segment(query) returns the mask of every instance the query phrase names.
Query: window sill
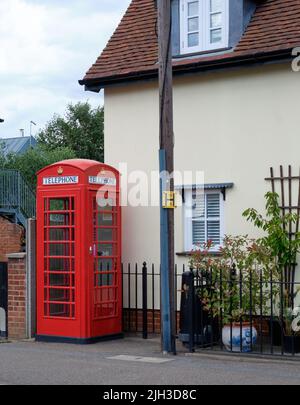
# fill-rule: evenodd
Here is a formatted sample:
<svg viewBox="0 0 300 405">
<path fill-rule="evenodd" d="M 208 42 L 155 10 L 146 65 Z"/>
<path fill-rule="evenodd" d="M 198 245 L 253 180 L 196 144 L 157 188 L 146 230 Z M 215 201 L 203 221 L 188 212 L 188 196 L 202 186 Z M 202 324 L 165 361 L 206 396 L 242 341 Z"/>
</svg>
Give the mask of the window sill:
<svg viewBox="0 0 300 405">
<path fill-rule="evenodd" d="M 208 50 L 195 52 L 187 53 L 183 53 L 175 55 L 172 56 L 173 59 L 181 59 L 194 57 L 209 56 L 225 52 L 230 51 L 233 49 L 230 47 L 223 47 L 225 48 L 221 48 L 213 50 Z"/>
<path fill-rule="evenodd" d="M 177 251 L 176 256 L 181 257 L 191 257 L 193 253 L 191 252 L 178 252 Z M 209 256 L 215 257 L 217 257 L 221 256 L 221 253 L 217 251 L 215 252 L 211 252 L 210 251 Z"/>
</svg>

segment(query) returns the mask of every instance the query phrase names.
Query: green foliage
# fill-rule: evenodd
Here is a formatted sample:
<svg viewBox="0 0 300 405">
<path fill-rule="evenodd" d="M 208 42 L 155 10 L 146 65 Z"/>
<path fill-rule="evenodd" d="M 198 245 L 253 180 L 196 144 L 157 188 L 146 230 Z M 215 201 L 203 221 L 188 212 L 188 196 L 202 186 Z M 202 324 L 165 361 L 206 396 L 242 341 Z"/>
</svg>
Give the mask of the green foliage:
<svg viewBox="0 0 300 405">
<path fill-rule="evenodd" d="M 69 148 L 59 148 L 52 150 L 48 150 L 41 146 L 37 146 L 39 147 L 29 149 L 25 154 L 19 155 L 12 154 L 7 156 L 4 162 L 3 168 L 8 169 L 12 169 L 20 171 L 32 189 L 35 189 L 36 183 L 36 173 L 41 169 L 49 165 L 65 159 L 71 159 L 76 157 L 74 152 Z"/>
<path fill-rule="evenodd" d="M 196 250 L 192 252 L 192 257 L 190 263 L 190 267 L 199 274 L 202 280 L 201 285 L 198 290 L 198 295 L 204 307 L 213 317 L 222 317 L 224 324 L 249 320 L 250 314 L 254 315 L 267 312 L 270 304 L 271 294 L 273 300 L 279 292 L 278 285 L 274 284 L 272 291 L 270 289 L 270 279 L 273 278 L 273 281 L 279 280 L 276 264 L 270 254 L 270 250 L 262 244 L 245 236 L 235 236 L 237 237 L 226 236 L 219 256 L 214 257 L 209 253 L 212 246 L 211 241 L 203 245 Z"/>
<path fill-rule="evenodd" d="M 289 213 L 283 216 L 279 204 L 279 198 L 278 194 L 269 192 L 265 195 L 266 201 L 266 217 L 260 214 L 254 209 L 249 209 L 244 212 L 243 215 L 246 219 L 254 224 L 258 228 L 262 230 L 267 234 L 259 240 L 260 243 L 269 248 L 272 256 L 277 262 L 278 267 L 282 270 L 286 267 L 289 267 L 296 263 L 297 254 L 300 250 L 300 232 L 296 233 L 294 238 L 290 238 L 288 232 L 284 229 L 289 229 L 290 224 L 295 224 L 298 219 L 298 215 L 294 213 Z"/>
<path fill-rule="evenodd" d="M 75 157 L 96 160 L 102 162 L 104 161 L 104 109 L 99 107 L 94 110 L 88 102 L 82 103 L 80 102 L 74 105 L 69 103 L 64 118 L 56 114 L 42 131 L 38 135 L 38 143 L 48 150 L 53 151 L 58 148 L 67 147 L 74 151 Z"/>
<path fill-rule="evenodd" d="M 292 238 L 287 230 L 294 227 L 299 219 L 298 214 L 290 212 L 284 215 L 279 205 L 279 198 L 278 194 L 269 192 L 265 195 L 266 201 L 266 216 L 261 215 L 254 209 L 248 209 L 242 214 L 258 228 L 264 231 L 265 235 L 257 242 L 270 250 L 270 255 L 274 260 L 280 276 L 280 280 L 284 280 L 282 303 L 279 305 L 278 312 L 284 320 L 283 328 L 287 335 L 292 335 L 292 325 L 294 318 L 293 312 L 295 300 L 300 291 L 299 287 L 295 289 L 295 285 L 290 285 L 289 281 L 293 279 L 291 272 L 295 271 L 297 256 L 300 251 L 300 233 L 296 231 Z"/>
<path fill-rule="evenodd" d="M 3 145 L 0 141 L 0 168 L 19 170 L 32 188 L 34 189 L 36 185 L 36 172 L 49 165 L 57 162 L 63 160 L 75 158 L 82 158 L 96 160 L 100 162 L 104 160 L 104 138 L 103 134 L 104 122 L 104 108 L 93 109 L 89 103 L 85 102 L 67 106 L 66 112 L 64 117 L 55 115 L 42 131 L 38 135 L 38 147 L 29 150 L 25 153 L 21 155 L 12 154 L 5 157 L 3 151 Z"/>
</svg>

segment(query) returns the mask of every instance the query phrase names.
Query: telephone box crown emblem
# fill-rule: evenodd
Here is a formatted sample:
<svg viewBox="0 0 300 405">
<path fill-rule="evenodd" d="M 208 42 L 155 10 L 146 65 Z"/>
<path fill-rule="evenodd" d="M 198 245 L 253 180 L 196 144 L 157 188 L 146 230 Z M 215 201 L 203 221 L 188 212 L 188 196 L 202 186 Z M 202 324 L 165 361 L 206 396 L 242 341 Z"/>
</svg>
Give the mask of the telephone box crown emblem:
<svg viewBox="0 0 300 405">
<path fill-rule="evenodd" d="M 57 171 L 58 174 L 61 175 L 62 175 L 64 171 L 62 167 L 60 166 Z"/>
</svg>

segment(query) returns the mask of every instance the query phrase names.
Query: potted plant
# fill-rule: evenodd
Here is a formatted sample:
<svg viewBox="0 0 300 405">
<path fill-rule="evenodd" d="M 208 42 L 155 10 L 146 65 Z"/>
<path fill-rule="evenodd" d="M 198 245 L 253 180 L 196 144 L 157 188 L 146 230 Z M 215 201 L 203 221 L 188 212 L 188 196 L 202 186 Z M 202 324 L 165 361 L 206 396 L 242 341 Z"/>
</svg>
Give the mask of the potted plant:
<svg viewBox="0 0 300 405">
<path fill-rule="evenodd" d="M 291 308 L 285 308 L 284 311 L 284 326 L 283 324 L 284 332 L 283 343 L 284 351 L 288 353 L 299 353 L 300 351 L 300 337 L 299 332 L 295 331 L 295 322 L 298 323 L 299 311 Z"/>
<path fill-rule="evenodd" d="M 254 325 L 254 317 L 260 311 L 266 311 L 271 293 L 267 286 L 270 279 L 270 271 L 274 279 L 274 266 L 270 258 L 268 249 L 246 236 L 226 236 L 218 256 L 213 258 L 211 254 L 212 242 L 197 247 L 192 253 L 190 264 L 191 268 L 198 272 L 200 279 L 198 290 L 198 295 L 202 303 L 203 310 L 209 312 L 210 316 L 219 319 L 219 323 L 223 325 L 222 332 L 222 341 L 227 350 L 238 352 L 250 352 L 257 342 L 257 331 Z M 271 294 L 276 294 L 274 288 Z"/>
</svg>

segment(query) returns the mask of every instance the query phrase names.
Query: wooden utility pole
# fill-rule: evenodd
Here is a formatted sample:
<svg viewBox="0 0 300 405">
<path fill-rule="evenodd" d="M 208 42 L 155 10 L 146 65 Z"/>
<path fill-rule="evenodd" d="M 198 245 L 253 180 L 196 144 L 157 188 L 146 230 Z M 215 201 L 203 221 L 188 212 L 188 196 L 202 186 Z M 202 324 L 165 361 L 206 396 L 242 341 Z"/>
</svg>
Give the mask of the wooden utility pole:
<svg viewBox="0 0 300 405">
<path fill-rule="evenodd" d="M 157 0 L 158 16 L 159 67 L 159 88 L 160 122 L 160 149 L 159 153 L 160 167 L 160 173 L 164 172 L 170 174 L 169 179 L 161 179 L 161 304 L 162 348 L 163 352 L 172 353 L 176 354 L 176 323 L 175 308 L 174 304 L 175 300 L 175 265 L 174 261 L 175 257 L 174 246 L 174 181 L 173 177 L 174 167 L 174 144 L 173 121 L 173 96 L 172 69 L 171 22 L 171 0 Z"/>
</svg>

